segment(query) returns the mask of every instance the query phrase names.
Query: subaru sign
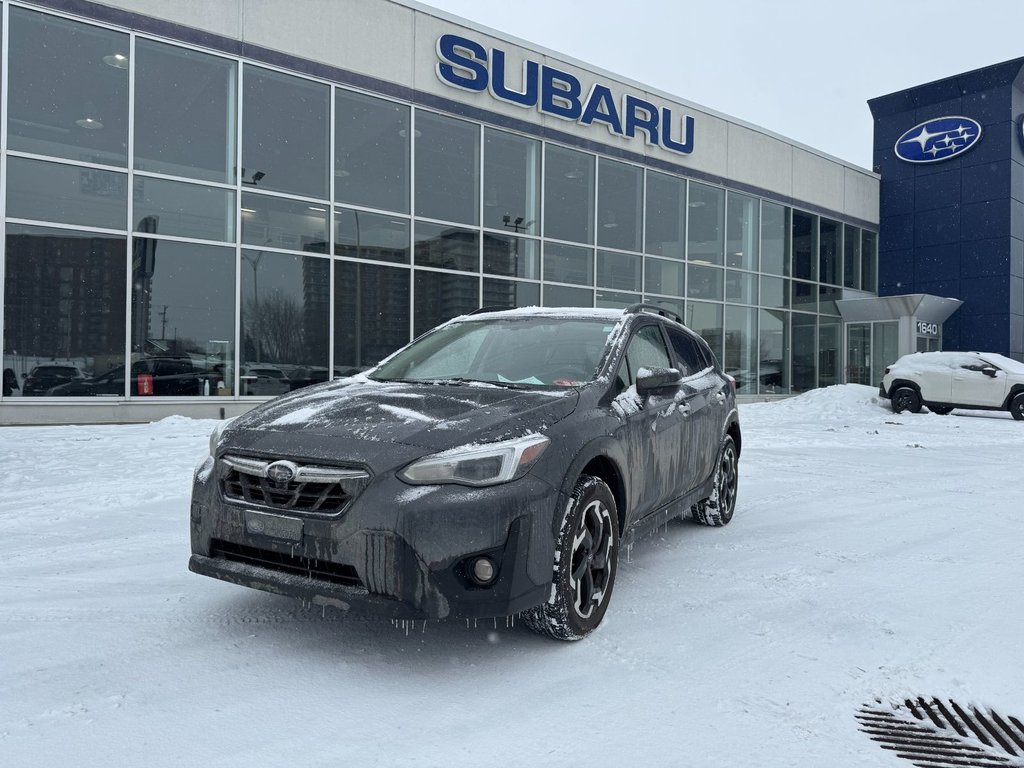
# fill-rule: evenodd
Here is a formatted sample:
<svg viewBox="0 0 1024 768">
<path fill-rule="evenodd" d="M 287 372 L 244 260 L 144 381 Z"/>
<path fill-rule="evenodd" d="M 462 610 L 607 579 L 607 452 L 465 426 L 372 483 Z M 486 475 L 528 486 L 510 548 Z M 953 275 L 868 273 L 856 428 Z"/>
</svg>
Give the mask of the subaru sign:
<svg viewBox="0 0 1024 768">
<path fill-rule="evenodd" d="M 594 81 L 585 93 L 583 83 L 573 75 L 546 64 L 525 59 L 522 66 L 521 90 L 510 87 L 506 73 L 506 53 L 496 48 L 486 49 L 475 41 L 452 34 L 444 34 L 437 41 L 437 76 L 445 85 L 477 93 L 488 92 L 492 98 L 526 109 L 535 109 L 546 115 L 588 126 L 600 123 L 613 135 L 631 138 L 641 135 L 647 144 L 683 154 L 692 154 L 694 142 L 694 117 L 687 115 L 681 116 L 676 130 L 672 109 L 667 107 L 659 108 L 654 104 L 633 94 L 625 93 L 618 99 L 609 86 Z"/>
<path fill-rule="evenodd" d="M 959 116 L 951 116 L 933 119 L 918 125 L 904 133 L 897 141 L 894 148 L 896 156 L 902 160 L 912 163 L 930 163 L 943 161 L 964 153 L 980 140 L 982 129 L 978 122 L 970 118 Z"/>
</svg>

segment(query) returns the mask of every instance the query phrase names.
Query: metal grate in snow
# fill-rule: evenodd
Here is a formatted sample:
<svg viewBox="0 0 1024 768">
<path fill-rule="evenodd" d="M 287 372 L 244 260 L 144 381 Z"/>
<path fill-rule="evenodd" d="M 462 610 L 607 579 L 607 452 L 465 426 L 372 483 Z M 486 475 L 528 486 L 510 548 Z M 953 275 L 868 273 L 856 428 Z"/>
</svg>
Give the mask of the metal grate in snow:
<svg viewBox="0 0 1024 768">
<path fill-rule="evenodd" d="M 1024 768 L 1024 725 L 1017 717 L 1000 715 L 993 710 L 961 705 L 953 700 L 920 697 L 899 702 L 883 702 L 879 700 L 862 706 L 856 716 L 861 730 L 882 747 L 922 768 Z"/>
</svg>

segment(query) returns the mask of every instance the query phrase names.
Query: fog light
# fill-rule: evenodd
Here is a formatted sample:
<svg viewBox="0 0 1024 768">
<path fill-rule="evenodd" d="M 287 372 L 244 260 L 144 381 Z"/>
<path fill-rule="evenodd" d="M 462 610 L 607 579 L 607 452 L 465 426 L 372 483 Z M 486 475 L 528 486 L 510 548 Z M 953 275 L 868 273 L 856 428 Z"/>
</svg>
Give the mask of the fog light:
<svg viewBox="0 0 1024 768">
<path fill-rule="evenodd" d="M 496 574 L 496 570 L 493 561 L 486 557 L 479 557 L 473 562 L 472 569 L 472 574 L 475 581 L 482 585 L 488 584 L 494 580 Z"/>
</svg>

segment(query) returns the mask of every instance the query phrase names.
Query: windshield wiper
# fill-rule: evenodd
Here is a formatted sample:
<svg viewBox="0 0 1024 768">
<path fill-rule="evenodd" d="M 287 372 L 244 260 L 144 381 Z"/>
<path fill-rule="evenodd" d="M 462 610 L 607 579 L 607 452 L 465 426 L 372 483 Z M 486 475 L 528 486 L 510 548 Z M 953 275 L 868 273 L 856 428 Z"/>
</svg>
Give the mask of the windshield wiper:
<svg viewBox="0 0 1024 768">
<path fill-rule="evenodd" d="M 532 385 L 516 382 L 509 382 L 479 379 L 464 377 L 445 377 L 447 378 L 437 380 L 437 383 L 444 384 L 466 384 L 479 383 L 517 390 L 528 389 Z"/>
</svg>

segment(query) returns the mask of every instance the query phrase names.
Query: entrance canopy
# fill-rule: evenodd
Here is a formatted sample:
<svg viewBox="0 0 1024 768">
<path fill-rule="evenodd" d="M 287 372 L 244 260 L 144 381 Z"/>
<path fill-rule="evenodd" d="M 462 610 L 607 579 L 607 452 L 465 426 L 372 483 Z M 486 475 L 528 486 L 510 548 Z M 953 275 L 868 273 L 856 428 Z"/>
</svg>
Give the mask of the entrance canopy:
<svg viewBox="0 0 1024 768">
<path fill-rule="evenodd" d="M 908 317 L 927 323 L 934 323 L 940 325 L 960 307 L 963 302 L 958 299 L 941 297 L 920 293 L 894 296 L 854 298 L 836 301 L 844 322 L 865 322 L 895 320 Z"/>
</svg>

